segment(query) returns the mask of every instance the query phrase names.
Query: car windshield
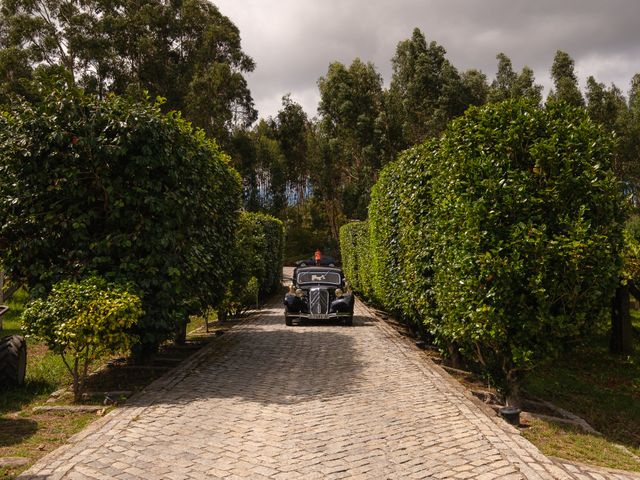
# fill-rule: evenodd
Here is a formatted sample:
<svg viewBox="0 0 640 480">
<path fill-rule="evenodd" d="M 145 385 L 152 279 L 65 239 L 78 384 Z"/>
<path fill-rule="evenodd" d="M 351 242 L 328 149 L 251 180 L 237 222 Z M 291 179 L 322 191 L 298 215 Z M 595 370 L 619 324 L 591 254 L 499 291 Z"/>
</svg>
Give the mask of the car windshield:
<svg viewBox="0 0 640 480">
<path fill-rule="evenodd" d="M 333 271 L 322 269 L 306 269 L 297 273 L 297 285 L 314 284 L 327 284 L 337 286 L 341 286 L 341 276 L 339 271 Z"/>
</svg>

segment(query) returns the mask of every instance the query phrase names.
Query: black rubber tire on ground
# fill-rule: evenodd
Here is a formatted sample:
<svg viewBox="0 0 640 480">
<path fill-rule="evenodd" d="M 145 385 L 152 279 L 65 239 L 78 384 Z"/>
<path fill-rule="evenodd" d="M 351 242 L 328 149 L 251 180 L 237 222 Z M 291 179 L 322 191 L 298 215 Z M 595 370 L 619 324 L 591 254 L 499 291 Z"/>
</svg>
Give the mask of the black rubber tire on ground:
<svg viewBox="0 0 640 480">
<path fill-rule="evenodd" d="M 349 316 L 344 318 L 344 325 L 347 326 L 352 326 L 353 324 L 353 314 Z"/>
<path fill-rule="evenodd" d="M 13 335 L 0 338 L 0 389 L 11 387 L 23 386 L 26 372 L 27 352 L 27 346 L 24 337 L 17 335 Z"/>
<path fill-rule="evenodd" d="M 285 313 L 285 322 L 286 326 L 292 326 L 293 324 L 293 322 L 292 317 Z"/>
</svg>

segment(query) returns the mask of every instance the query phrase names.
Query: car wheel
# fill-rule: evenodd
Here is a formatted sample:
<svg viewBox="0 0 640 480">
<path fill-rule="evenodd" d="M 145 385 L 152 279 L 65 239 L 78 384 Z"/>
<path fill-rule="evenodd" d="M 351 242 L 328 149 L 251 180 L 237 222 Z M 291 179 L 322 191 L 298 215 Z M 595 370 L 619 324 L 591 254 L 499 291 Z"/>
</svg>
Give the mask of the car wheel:
<svg viewBox="0 0 640 480">
<path fill-rule="evenodd" d="M 347 326 L 352 326 L 353 324 L 353 315 L 348 316 L 350 317 L 345 317 L 344 320 L 344 325 Z"/>
<path fill-rule="evenodd" d="M 285 322 L 286 326 L 291 326 L 293 325 L 293 321 L 291 316 L 290 316 L 285 313 Z"/>
<path fill-rule="evenodd" d="M 26 343 L 24 337 L 17 335 L 12 335 L 0 339 L 0 388 L 8 386 L 16 387 L 24 384 L 26 370 L 27 356 L 27 352 Z"/>
</svg>

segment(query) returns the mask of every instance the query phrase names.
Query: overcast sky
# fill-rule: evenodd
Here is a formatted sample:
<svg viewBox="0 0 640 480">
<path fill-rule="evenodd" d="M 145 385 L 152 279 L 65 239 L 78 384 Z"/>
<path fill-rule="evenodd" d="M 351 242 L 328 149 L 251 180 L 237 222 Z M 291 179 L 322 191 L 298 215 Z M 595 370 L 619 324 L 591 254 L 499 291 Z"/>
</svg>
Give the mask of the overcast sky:
<svg viewBox="0 0 640 480">
<path fill-rule="evenodd" d="M 349 64 L 357 57 L 374 63 L 388 87 L 391 76 L 391 60 L 398 42 L 411 36 L 414 27 L 420 28 L 429 41 L 434 40 L 446 48 L 448 57 L 460 72 L 473 67 L 482 70 L 491 82 L 496 70 L 496 54 L 504 51 L 512 60 L 515 71 L 527 65 L 533 69 L 538 83 L 544 85 L 547 93 L 551 83 L 549 72 L 556 49 L 567 51 L 576 62 L 576 71 L 583 88 L 589 75 L 606 84 L 614 83 L 626 93 L 632 76 L 640 71 L 640 0 L 295 0 L 213 0 L 223 14 L 229 17 L 240 29 L 243 50 L 256 61 L 256 70 L 247 77 L 260 117 L 275 115 L 280 108 L 282 95 L 290 92 L 312 118 L 317 112 L 318 95 L 317 80 L 326 73 L 329 64 L 334 60 Z"/>
</svg>

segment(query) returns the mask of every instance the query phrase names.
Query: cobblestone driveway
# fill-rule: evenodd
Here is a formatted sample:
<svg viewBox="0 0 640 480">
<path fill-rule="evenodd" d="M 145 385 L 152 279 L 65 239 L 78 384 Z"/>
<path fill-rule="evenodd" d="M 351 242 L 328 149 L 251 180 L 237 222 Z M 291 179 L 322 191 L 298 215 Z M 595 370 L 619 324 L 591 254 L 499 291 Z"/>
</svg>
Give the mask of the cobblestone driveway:
<svg viewBox="0 0 640 480">
<path fill-rule="evenodd" d="M 424 359 L 423 355 L 359 303 L 354 327 L 320 324 L 285 328 L 279 304 L 237 327 L 204 350 L 175 373 L 152 385 L 145 393 L 134 398 L 126 407 L 116 410 L 74 438 L 72 443 L 45 457 L 20 478 L 51 480 L 56 478 L 181 479 L 232 478 L 254 479 L 397 478 L 515 479 L 526 478 L 634 478 L 626 474 L 581 468 L 548 460 L 513 429 L 487 413 L 444 373 Z"/>
</svg>

